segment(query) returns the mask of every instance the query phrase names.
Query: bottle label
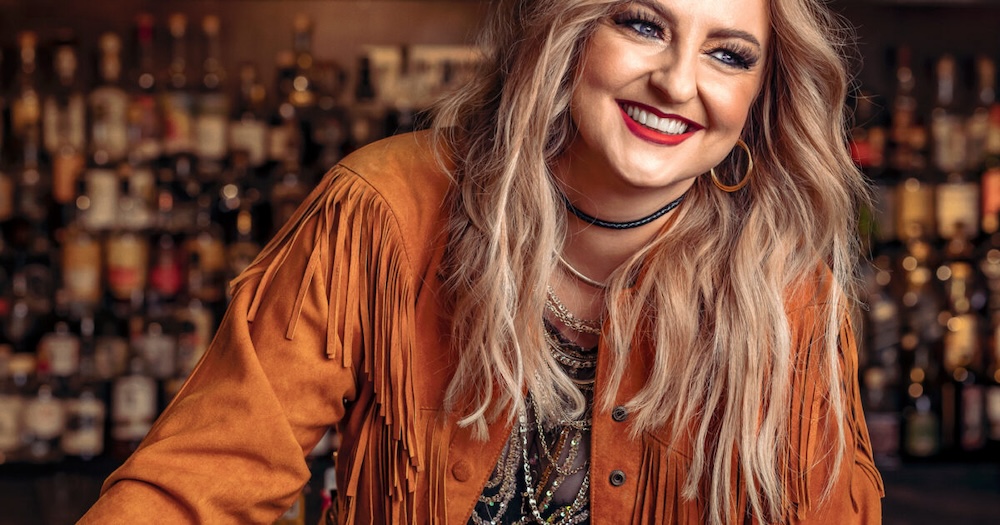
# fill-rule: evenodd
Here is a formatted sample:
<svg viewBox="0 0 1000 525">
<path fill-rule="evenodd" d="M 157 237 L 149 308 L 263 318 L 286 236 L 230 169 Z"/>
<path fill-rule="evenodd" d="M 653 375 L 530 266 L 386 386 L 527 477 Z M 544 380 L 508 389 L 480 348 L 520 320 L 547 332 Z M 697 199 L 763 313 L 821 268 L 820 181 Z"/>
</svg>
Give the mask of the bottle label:
<svg viewBox="0 0 1000 525">
<path fill-rule="evenodd" d="M 97 304 L 101 297 L 101 247 L 99 242 L 88 236 L 74 238 L 63 244 L 62 265 L 63 282 L 69 297 L 70 302 L 78 304 Z"/>
<path fill-rule="evenodd" d="M 151 95 L 144 94 L 133 97 L 129 112 L 129 123 L 131 143 L 130 148 L 130 153 L 135 156 L 137 161 L 148 161 L 156 159 L 162 153 L 162 129 L 158 106 L 155 98 Z"/>
<path fill-rule="evenodd" d="M 155 382 L 150 378 L 143 376 L 126 376 L 119 378 L 115 385 L 112 402 L 112 415 L 114 423 L 112 435 L 115 439 L 123 441 L 141 440 L 148 432 L 156 415 L 156 389 Z"/>
<path fill-rule="evenodd" d="M 128 300 L 133 292 L 142 290 L 145 286 L 148 257 L 147 246 L 139 236 L 128 234 L 113 237 L 108 240 L 107 251 L 107 282 L 109 289 L 117 299 Z"/>
<path fill-rule="evenodd" d="M 69 455 L 85 457 L 94 457 L 103 453 L 104 445 L 104 430 L 105 408 L 101 401 L 93 397 L 70 400 L 67 405 L 67 423 L 66 430 L 62 437 L 61 446 L 63 452 Z"/>
<path fill-rule="evenodd" d="M 20 397 L 11 395 L 0 395 L 0 454 L 8 454 L 14 451 L 19 447 L 21 438 L 20 426 L 21 414 L 23 407 L 23 403 Z"/>
<path fill-rule="evenodd" d="M 254 167 L 258 167 L 266 162 L 268 157 L 268 127 L 262 122 L 255 120 L 239 120 L 231 122 L 229 129 L 229 140 L 231 149 L 245 151 L 250 165 Z"/>
<path fill-rule="evenodd" d="M 950 373 L 959 368 L 966 368 L 973 364 L 979 351 L 977 338 L 978 330 L 978 318 L 970 313 L 962 315 L 955 316 L 948 320 L 944 341 L 944 356 L 943 363 L 945 370 Z"/>
<path fill-rule="evenodd" d="M 8 220 L 13 216 L 15 207 L 15 186 L 13 178 L 5 173 L 0 172 L 0 222 Z"/>
<path fill-rule="evenodd" d="M 933 234 L 935 217 L 934 194 L 933 187 L 912 178 L 897 186 L 897 202 L 896 233 L 902 241 L 910 240 L 919 234 L 926 236 Z"/>
<path fill-rule="evenodd" d="M 209 115 L 199 115 L 196 121 L 196 133 L 195 151 L 199 158 L 213 160 L 221 160 L 226 156 L 228 147 L 227 136 L 228 119 L 223 115 Z"/>
<path fill-rule="evenodd" d="M 986 407 L 989 424 L 989 436 L 991 441 L 1000 441 L 1000 384 L 994 384 L 989 387 L 986 394 Z"/>
<path fill-rule="evenodd" d="M 169 155 L 185 152 L 192 151 L 194 138 L 194 98 L 190 93 L 182 92 L 167 92 L 162 95 L 163 133 L 163 148 L 165 153 Z"/>
<path fill-rule="evenodd" d="M 176 369 L 176 345 L 175 341 L 172 337 L 162 334 L 146 334 L 141 344 L 142 351 L 142 355 L 147 364 L 150 375 L 158 379 L 165 379 L 173 376 Z"/>
<path fill-rule="evenodd" d="M 74 150 L 69 151 L 59 151 L 52 156 L 52 196 L 54 201 L 61 204 L 73 203 L 77 196 L 76 194 L 77 182 L 84 168 L 85 160 L 83 154 Z"/>
<path fill-rule="evenodd" d="M 979 223 L 979 215 L 978 205 L 980 201 L 979 186 L 974 183 L 947 183 L 938 185 L 937 194 L 937 214 L 938 234 L 945 239 L 950 239 L 955 236 L 960 224 L 967 238 L 974 237 Z"/>
<path fill-rule="evenodd" d="M 124 338 L 111 336 L 103 336 L 97 338 L 95 342 L 95 366 L 98 377 L 105 380 L 109 380 L 124 374 L 126 370 L 129 353 L 128 343 Z"/>
<path fill-rule="evenodd" d="M 87 171 L 87 192 L 91 205 L 85 216 L 85 223 L 88 229 L 95 230 L 108 229 L 113 227 L 117 221 L 116 215 L 119 195 L 118 175 L 112 170 L 95 169 Z"/>
<path fill-rule="evenodd" d="M 45 336 L 40 343 L 39 353 L 47 358 L 53 375 L 59 377 L 71 377 L 79 371 L 80 349 L 80 340 L 73 335 L 52 333 Z"/>
<path fill-rule="evenodd" d="M 61 403 L 56 398 L 38 398 L 29 402 L 25 408 L 25 430 L 40 440 L 49 440 L 57 438 L 62 434 L 65 427 L 65 411 Z"/>
<path fill-rule="evenodd" d="M 985 446 L 986 437 L 984 397 L 984 389 L 981 385 L 973 384 L 967 384 L 962 387 L 961 399 L 962 407 L 960 434 L 960 442 L 963 450 L 977 450 Z"/>
<path fill-rule="evenodd" d="M 99 87 L 90 94 L 90 102 L 92 119 L 91 130 L 91 151 L 95 152 L 100 158 L 94 158 L 101 164 L 118 162 L 124 158 L 128 151 L 128 126 L 127 122 L 129 105 L 128 97 L 124 91 L 113 87 Z"/>
<path fill-rule="evenodd" d="M 982 195 L 982 228 L 985 233 L 993 233 L 1000 229 L 1000 168 L 992 168 L 982 172 L 980 183 Z"/>
<path fill-rule="evenodd" d="M 69 147 L 76 152 L 83 153 L 86 143 L 86 108 L 82 95 L 74 95 L 68 99 L 66 105 L 61 107 L 53 98 L 47 99 L 45 105 L 43 128 L 43 139 L 46 150 L 51 153 L 56 153 L 65 147 Z"/>
</svg>

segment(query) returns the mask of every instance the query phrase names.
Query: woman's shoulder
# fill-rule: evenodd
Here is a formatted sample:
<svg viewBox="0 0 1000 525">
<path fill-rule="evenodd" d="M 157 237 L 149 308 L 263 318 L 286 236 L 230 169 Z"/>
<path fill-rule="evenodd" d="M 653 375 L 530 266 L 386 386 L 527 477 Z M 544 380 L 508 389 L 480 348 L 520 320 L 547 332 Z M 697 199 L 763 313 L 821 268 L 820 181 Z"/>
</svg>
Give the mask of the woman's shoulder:
<svg viewBox="0 0 1000 525">
<path fill-rule="evenodd" d="M 441 160 L 444 156 L 439 154 L 442 147 L 430 131 L 418 131 L 392 136 L 369 144 L 353 152 L 339 162 L 334 171 L 346 171 L 361 179 L 384 199 L 398 214 L 413 206 L 423 210 L 440 209 L 452 183 L 447 168 Z"/>
</svg>

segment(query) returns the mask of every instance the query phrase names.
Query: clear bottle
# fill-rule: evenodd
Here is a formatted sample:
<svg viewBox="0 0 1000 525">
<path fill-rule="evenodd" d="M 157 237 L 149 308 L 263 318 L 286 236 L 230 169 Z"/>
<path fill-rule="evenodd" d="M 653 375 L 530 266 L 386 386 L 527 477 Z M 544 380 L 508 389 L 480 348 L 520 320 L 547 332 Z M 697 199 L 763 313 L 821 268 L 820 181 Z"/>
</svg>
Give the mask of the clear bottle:
<svg viewBox="0 0 1000 525">
<path fill-rule="evenodd" d="M 66 416 L 64 400 L 58 397 L 59 390 L 52 378 L 48 362 L 38 359 L 36 372 L 37 386 L 33 396 L 27 400 L 24 409 L 23 441 L 27 452 L 26 457 L 28 461 L 39 463 L 54 463 L 62 460 L 62 452 L 60 442 L 66 426 Z"/>
<path fill-rule="evenodd" d="M 115 32 L 105 32 L 99 39 L 100 56 L 98 69 L 99 83 L 91 92 L 88 98 L 90 121 L 89 163 L 93 166 L 103 166 L 114 165 L 124 160 L 129 150 L 129 97 L 121 85 L 122 64 L 121 57 L 122 44 L 121 39 Z"/>
<path fill-rule="evenodd" d="M 102 249 L 100 239 L 86 227 L 85 216 L 90 207 L 91 202 L 87 193 L 85 183 L 81 180 L 79 194 L 72 205 L 65 205 L 66 225 L 60 232 L 61 247 L 60 266 L 60 273 L 70 306 L 74 311 L 91 310 L 98 306 L 102 297 L 102 281 L 101 277 Z"/>
<path fill-rule="evenodd" d="M 128 373 L 117 378 L 113 384 L 111 402 L 111 453 L 115 458 L 122 460 L 130 455 L 149 431 L 157 415 L 157 382 L 147 374 L 144 360 L 136 354 L 130 361 Z"/>
<path fill-rule="evenodd" d="M 16 460 L 20 449 L 21 441 L 21 425 L 23 405 L 23 399 L 15 383 L 11 368 L 11 362 L 14 356 L 12 346 L 5 344 L 0 344 L 0 464 Z"/>
<path fill-rule="evenodd" d="M 51 161 L 52 173 L 52 197 L 57 204 L 61 205 L 73 202 L 76 196 L 76 182 L 84 168 L 86 145 L 86 99 L 78 81 L 78 58 L 75 40 L 67 35 L 57 42 L 54 53 L 54 65 L 56 81 L 54 87 L 45 98 L 43 106 L 43 145 Z"/>
<path fill-rule="evenodd" d="M 170 61 L 166 76 L 166 89 L 161 95 L 160 107 L 163 118 L 163 143 L 164 153 L 168 156 L 184 153 L 191 153 L 194 149 L 194 139 L 195 98 L 189 83 L 187 43 L 187 17 L 180 13 L 174 13 L 168 17 L 168 26 L 171 43 Z"/>
<path fill-rule="evenodd" d="M 9 99 L 10 107 L 11 135 L 16 143 L 22 142 L 27 134 L 32 133 L 36 138 L 40 135 L 41 111 L 41 95 L 38 89 L 37 72 L 37 47 L 38 41 L 37 34 L 32 31 L 22 31 L 18 36 L 19 66 L 17 70 L 13 85 L 13 91 Z"/>
<path fill-rule="evenodd" d="M 201 92 L 197 95 L 197 108 L 194 127 L 195 145 L 194 150 L 201 164 L 220 164 L 225 158 L 228 152 L 228 132 L 227 127 L 229 122 L 230 102 L 229 96 L 223 88 L 225 78 L 221 60 L 220 41 L 220 21 L 218 16 L 208 15 L 202 21 L 205 55 L 202 68 Z"/>
<path fill-rule="evenodd" d="M 106 267 L 106 284 L 111 300 L 118 305 L 124 307 L 136 301 L 136 296 L 141 297 L 146 286 L 149 266 L 148 261 L 148 251 L 149 247 L 147 238 L 138 231 L 129 227 L 127 223 L 116 227 L 106 238 L 105 251 L 107 260 Z M 134 213 L 134 204 L 131 200 L 127 178 L 121 178 L 119 196 L 119 217 Z"/>
<path fill-rule="evenodd" d="M 138 68 L 129 91 L 128 131 L 129 141 L 128 154 L 131 161 L 137 164 L 153 161 L 160 157 L 163 150 L 163 129 L 164 123 L 159 111 L 159 93 L 161 86 L 157 81 L 155 70 L 154 21 L 153 16 L 145 12 L 136 16 L 136 35 Z"/>
<path fill-rule="evenodd" d="M 238 102 L 235 106 L 235 111 L 229 124 L 229 143 L 230 149 L 233 153 L 244 152 L 250 167 L 259 168 L 267 161 L 268 151 L 268 127 L 265 111 L 267 92 L 265 86 L 259 82 L 257 68 L 253 63 L 246 62 L 240 65 L 239 74 L 240 80 Z"/>
</svg>

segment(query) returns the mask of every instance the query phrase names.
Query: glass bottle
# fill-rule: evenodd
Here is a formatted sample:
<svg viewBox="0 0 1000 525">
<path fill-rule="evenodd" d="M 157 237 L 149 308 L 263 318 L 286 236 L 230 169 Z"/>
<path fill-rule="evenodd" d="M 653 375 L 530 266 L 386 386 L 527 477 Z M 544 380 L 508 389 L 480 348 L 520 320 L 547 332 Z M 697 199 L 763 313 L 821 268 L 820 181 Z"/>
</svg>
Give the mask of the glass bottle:
<svg viewBox="0 0 1000 525">
<path fill-rule="evenodd" d="M 37 386 L 33 396 L 26 401 L 24 409 L 23 441 L 27 452 L 26 456 L 29 461 L 40 463 L 54 463 L 62 459 L 60 441 L 66 425 L 66 415 L 63 400 L 57 397 L 58 391 L 50 372 L 49 363 L 42 359 L 38 359 L 36 368 Z"/>
<path fill-rule="evenodd" d="M 127 223 L 118 226 L 106 238 L 105 251 L 107 260 L 106 265 L 106 284 L 111 300 L 120 307 L 126 307 L 136 301 L 136 296 L 141 297 L 146 286 L 148 267 L 148 240 Z M 131 199 L 127 178 L 121 178 L 119 196 L 119 217 L 134 213 L 134 203 Z"/>
<path fill-rule="evenodd" d="M 67 218 L 65 227 L 61 232 L 61 255 L 60 260 L 62 285 L 66 292 L 71 309 L 78 311 L 95 309 L 99 304 L 102 296 L 102 284 L 101 273 L 102 251 L 101 243 L 98 237 L 85 226 L 85 215 L 91 206 L 85 183 L 81 180 L 79 194 L 73 204 L 64 206 Z"/>
<path fill-rule="evenodd" d="M 192 152 L 194 147 L 194 125 L 195 99 L 190 89 L 187 69 L 187 17 L 180 13 L 174 13 L 168 17 L 168 26 L 171 42 L 170 61 L 166 76 L 167 80 L 166 90 L 161 94 L 161 113 L 163 117 L 163 144 L 164 152 L 167 156 Z"/>
<path fill-rule="evenodd" d="M 122 64 L 121 57 L 122 44 L 119 36 L 111 31 L 100 35 L 99 44 L 100 56 L 98 69 L 99 83 L 89 94 L 90 130 L 89 163 L 94 166 L 115 165 L 125 159 L 129 149 L 129 133 L 128 118 L 130 101 L 128 95 L 121 85 Z"/>
<path fill-rule="evenodd" d="M 157 415 L 157 386 L 155 380 L 147 374 L 144 360 L 137 355 L 130 359 L 128 373 L 117 378 L 113 384 L 111 402 L 111 452 L 114 457 L 122 460 L 130 455 L 149 431 Z"/>
<path fill-rule="evenodd" d="M 189 295 L 213 306 L 224 300 L 226 267 L 226 254 L 223 231 L 212 219 L 210 196 L 204 195 L 199 198 L 196 226 L 185 242 L 185 250 L 189 255 L 187 291 Z"/>
<path fill-rule="evenodd" d="M 153 161 L 161 155 L 163 148 L 163 123 L 159 108 L 159 94 L 160 88 L 155 73 L 154 18 L 149 13 L 140 13 L 136 18 L 136 35 L 138 68 L 131 86 L 129 96 L 128 127 L 129 156 L 131 161 L 138 164 Z"/>
<path fill-rule="evenodd" d="M 14 354 L 11 346 L 3 343 L 0 347 L 0 464 L 16 460 L 21 445 L 21 424 L 23 405 L 23 399 L 14 382 L 14 378 L 11 368 L 11 363 Z"/>
<path fill-rule="evenodd" d="M 43 108 L 43 145 L 51 160 L 52 172 L 52 198 L 59 205 L 73 202 L 76 196 L 76 182 L 85 165 L 86 131 L 86 106 L 85 97 L 77 79 L 78 57 L 74 40 L 67 35 L 56 44 L 54 55 L 55 74 L 57 81 L 53 89 L 45 98 Z"/>
<path fill-rule="evenodd" d="M 244 152 L 251 167 L 258 168 L 266 162 L 268 154 L 268 127 L 265 115 L 265 107 L 267 96 L 266 88 L 258 80 L 257 67 L 252 63 L 247 62 L 240 65 L 239 76 L 240 81 L 238 102 L 234 113 L 229 125 L 229 145 L 233 153 Z"/>
<path fill-rule="evenodd" d="M 860 380 L 873 453 L 877 465 L 883 468 L 892 468 L 900 465 L 900 405 L 898 396 L 900 374 L 900 311 L 892 284 L 892 263 L 889 255 L 879 255 L 866 272 L 866 309 L 863 352 L 859 353 Z"/>
<path fill-rule="evenodd" d="M 201 164 L 212 163 L 217 164 L 223 161 L 228 151 L 228 125 L 230 100 L 225 90 L 223 90 L 224 74 L 220 57 L 220 21 L 218 16 L 208 15 L 202 20 L 202 30 L 205 46 L 205 57 L 203 63 L 203 73 L 200 92 L 197 99 L 197 109 L 194 126 L 195 144 L 194 150 Z"/>
<path fill-rule="evenodd" d="M 11 133 L 15 143 L 20 143 L 28 133 L 33 133 L 37 141 L 40 133 L 41 111 L 41 96 L 38 90 L 37 79 L 37 34 L 32 31 L 22 31 L 18 36 L 18 47 L 20 62 L 13 84 L 14 90 L 10 98 L 10 107 Z"/>
</svg>

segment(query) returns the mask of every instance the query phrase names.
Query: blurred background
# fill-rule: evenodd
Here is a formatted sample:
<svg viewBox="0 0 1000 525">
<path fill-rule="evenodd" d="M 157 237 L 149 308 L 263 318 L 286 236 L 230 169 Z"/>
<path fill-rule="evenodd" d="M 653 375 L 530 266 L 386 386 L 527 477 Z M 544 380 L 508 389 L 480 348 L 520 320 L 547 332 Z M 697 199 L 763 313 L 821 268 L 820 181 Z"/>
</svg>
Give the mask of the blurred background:
<svg viewBox="0 0 1000 525">
<path fill-rule="evenodd" d="M 423 127 L 428 105 L 469 77 L 478 57 L 472 43 L 489 2 L 479 0 L 93 0 L 88 3 L 50 0 L 0 0 L 0 525 L 73 523 L 96 498 L 102 480 L 131 453 L 204 351 L 228 300 L 227 281 L 244 268 L 330 165 L 354 149 L 384 136 Z M 876 203 L 861 216 L 858 230 L 872 259 L 863 272 L 865 303 L 860 379 L 875 455 L 886 482 L 885 524 L 1000 523 L 1000 106 L 996 99 L 996 61 L 1000 60 L 1000 0 L 834 0 L 829 5 L 856 26 L 859 42 L 851 104 L 856 118 L 849 140 L 856 161 L 873 183 Z M 314 523 L 335 482 L 331 474 L 332 433 L 309 457 L 314 478 L 279 523 Z"/>
</svg>

